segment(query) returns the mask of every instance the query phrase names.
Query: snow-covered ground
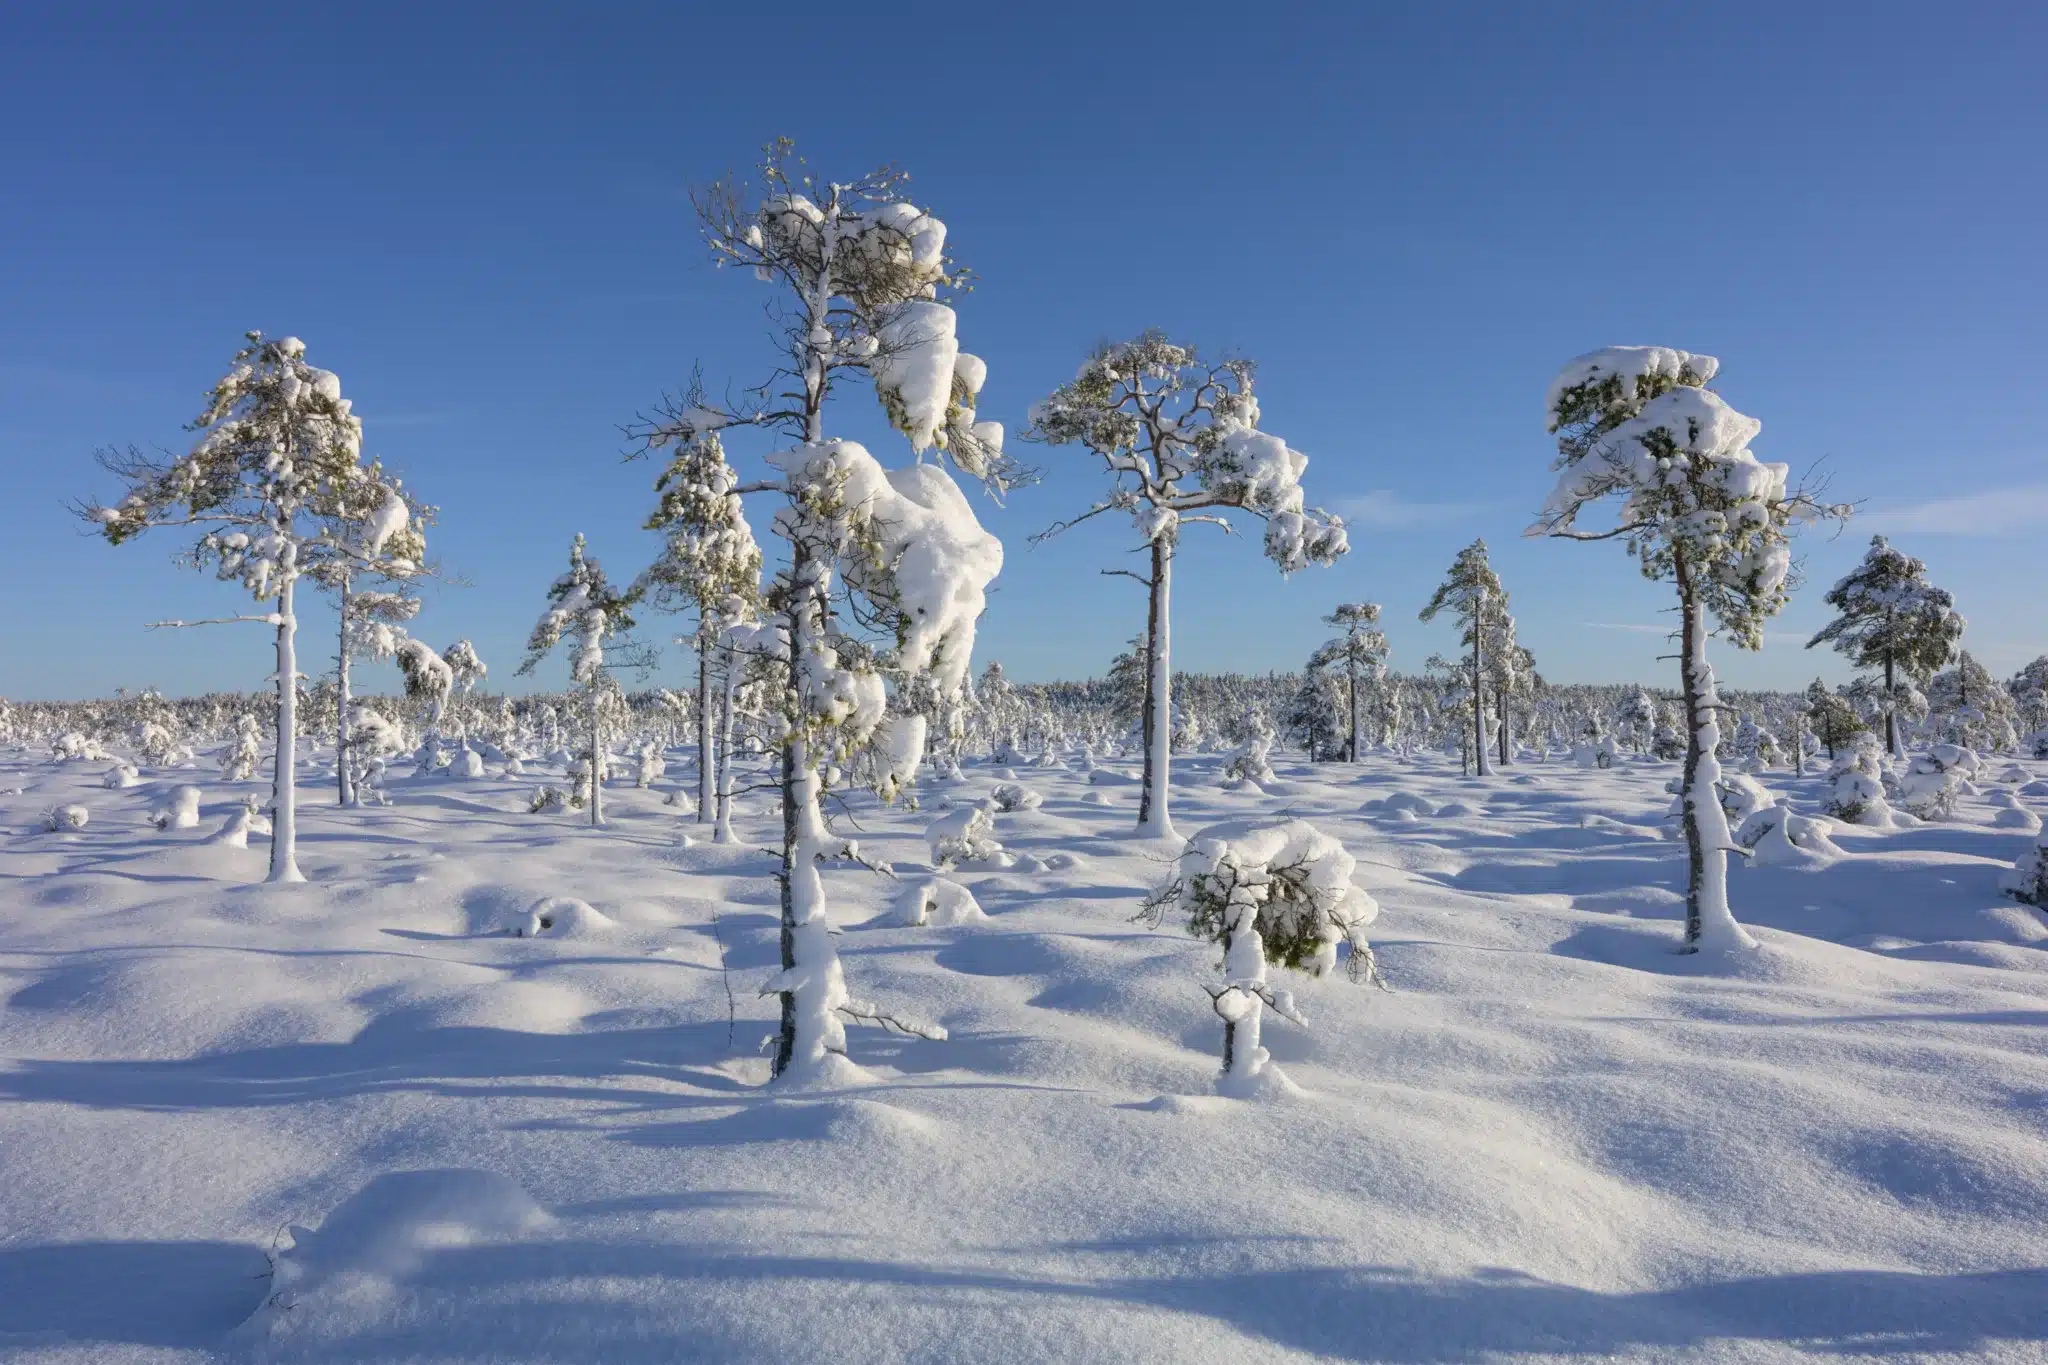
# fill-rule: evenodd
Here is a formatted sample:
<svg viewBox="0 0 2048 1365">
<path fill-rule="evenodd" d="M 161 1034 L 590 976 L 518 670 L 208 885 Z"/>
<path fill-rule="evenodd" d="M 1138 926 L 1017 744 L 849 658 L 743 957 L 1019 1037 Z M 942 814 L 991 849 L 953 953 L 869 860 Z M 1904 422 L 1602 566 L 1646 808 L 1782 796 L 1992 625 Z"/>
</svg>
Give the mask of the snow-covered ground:
<svg viewBox="0 0 2048 1365">
<path fill-rule="evenodd" d="M 308 885 L 261 886 L 265 849 L 208 842 L 243 795 L 206 768 L 103 790 L 103 765 L 0 757 L 0 1359 L 49 1362 L 266 1358 L 336 1361 L 1020 1361 L 2048 1359 L 2048 921 L 1996 887 L 2031 835 L 1996 826 L 1988 787 L 1946 825 L 1838 833 L 1839 862 L 1733 870 L 1734 907 L 1763 945 L 1741 964 L 1674 954 L 1684 857 L 1658 830 L 1674 765 L 1527 763 L 1475 780 L 1441 758 L 1287 765 L 1270 793 L 1221 791 L 1212 756 L 1178 763 L 1177 823 L 1301 813 L 1346 843 L 1382 912 L 1371 932 L 1390 989 L 1294 980 L 1313 1030 L 1267 1018 L 1264 1042 L 1302 1093 L 1249 1102 L 1214 1095 L 1219 1027 L 1203 991 L 1216 950 L 1132 919 L 1168 853 L 1130 838 L 1136 789 L 1063 768 L 968 766 L 962 784 L 921 783 L 921 813 L 854 801 L 839 823 L 905 877 L 929 876 L 924 835 L 939 806 L 1014 780 L 1045 800 L 995 822 L 1018 867 L 954 870 L 987 919 L 896 928 L 899 884 L 850 864 L 827 873 L 852 993 L 946 1026 L 945 1043 L 851 1030 L 869 1084 L 790 1094 L 764 1088 L 777 903 L 765 805 L 750 797 L 740 847 L 713 847 L 655 791 L 610 787 L 607 830 L 524 810 L 533 779 L 395 781 L 393 807 L 340 812 L 307 766 L 298 850 Z M 205 789 L 198 827 L 157 832 L 144 816 L 181 779 Z M 1765 784 L 1811 812 L 1822 781 L 1770 774 Z M 87 806 L 83 829 L 45 832 L 45 810 Z M 557 896 L 537 937 L 507 933 Z"/>
</svg>

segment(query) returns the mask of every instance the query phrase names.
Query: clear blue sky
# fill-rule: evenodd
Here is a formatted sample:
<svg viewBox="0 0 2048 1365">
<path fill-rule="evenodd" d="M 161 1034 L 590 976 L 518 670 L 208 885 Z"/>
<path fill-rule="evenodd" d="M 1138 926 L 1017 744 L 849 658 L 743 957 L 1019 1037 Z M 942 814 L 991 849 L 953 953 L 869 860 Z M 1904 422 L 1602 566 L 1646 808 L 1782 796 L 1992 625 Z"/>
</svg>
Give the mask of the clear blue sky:
<svg viewBox="0 0 2048 1365">
<path fill-rule="evenodd" d="M 1885 528 L 1959 594 L 1979 654 L 2002 675 L 2048 647 L 2037 546 L 2048 519 L 2048 267 L 2045 263 L 2048 12 L 2037 6 L 1810 4 L 1615 7 L 957 6 L 357 6 L 10 6 L 0 18 L 0 545 L 0 695 L 35 697 L 256 686 L 270 665 L 259 627 L 144 633 L 145 621 L 231 607 L 230 589 L 170 565 L 163 535 L 113 550 L 66 522 L 66 497 L 109 491 L 89 457 L 103 443 L 174 446 L 246 328 L 301 335 L 365 415 L 369 448 L 444 509 L 433 548 L 470 586 L 433 592 L 419 632 L 436 645 L 469 635 L 504 683 L 575 531 L 622 577 L 646 559 L 650 467 L 621 464 L 618 429 L 701 362 L 714 383 L 763 373 L 762 290 L 706 264 L 684 195 L 786 132 L 822 171 L 899 162 L 983 282 L 962 307 L 962 338 L 991 365 L 983 412 L 1015 425 L 1095 341 L 1152 326 L 1259 359 L 1265 423 L 1311 456 L 1311 496 L 1355 514 L 1349 560 L 1282 583 L 1249 542 L 1191 533 L 1177 579 L 1178 662 L 1192 669 L 1294 667 L 1325 633 L 1314 618 L 1342 599 L 1385 603 L 1398 667 L 1452 647 L 1451 630 L 1413 619 L 1458 547 L 1484 534 L 1544 673 L 1561 681 L 1663 678 L 1662 588 L 1640 582 L 1619 549 L 1517 538 L 1550 484 L 1540 394 L 1561 361 L 1605 343 L 1662 343 L 1721 356 L 1723 395 L 1764 422 L 1760 457 L 1830 467 L 1836 496 L 1868 500 L 1861 525 L 1808 546 L 1810 582 L 1761 656 L 1718 656 L 1731 684 L 1794 684 L 1840 668 L 1796 643 L 1824 620 L 1819 594 Z M 1053 476 L 985 517 L 1011 551 L 980 650 L 1026 678 L 1097 674 L 1143 616 L 1114 526 L 1029 550 L 1025 535 L 1086 505 L 1101 481 L 1077 453 L 1045 451 Z M 862 395 L 847 399 L 839 429 L 894 452 Z M 312 611 L 303 658 L 324 661 L 329 619 Z"/>
</svg>

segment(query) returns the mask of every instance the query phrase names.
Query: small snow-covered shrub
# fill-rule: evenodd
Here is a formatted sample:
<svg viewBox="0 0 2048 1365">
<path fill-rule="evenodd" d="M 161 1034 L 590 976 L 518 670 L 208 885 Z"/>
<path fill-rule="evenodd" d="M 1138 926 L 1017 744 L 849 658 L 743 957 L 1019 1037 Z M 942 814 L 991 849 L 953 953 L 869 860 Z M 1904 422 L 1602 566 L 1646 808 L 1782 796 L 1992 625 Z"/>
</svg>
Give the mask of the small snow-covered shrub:
<svg viewBox="0 0 2048 1365">
<path fill-rule="evenodd" d="M 99 761 L 105 757 L 103 747 L 98 740 L 78 731 L 68 731 L 59 735 L 52 745 L 52 759 L 58 762 L 87 761 Z"/>
<path fill-rule="evenodd" d="M 1261 786 L 1277 779 L 1270 762 L 1270 753 L 1275 737 L 1264 724 L 1234 751 L 1221 770 L 1222 785 L 1229 789 L 1237 789 L 1248 783 Z"/>
<path fill-rule="evenodd" d="M 1716 787 L 1716 792 L 1731 828 L 1738 828 L 1756 812 L 1777 805 L 1777 798 L 1752 777 L 1741 772 L 1724 772 Z"/>
<path fill-rule="evenodd" d="M 162 725 L 152 722 L 145 722 L 137 727 L 136 739 L 137 753 L 142 762 L 152 767 L 167 767 L 178 761 L 183 754 L 172 733 Z"/>
<path fill-rule="evenodd" d="M 42 819 L 44 830 L 51 832 L 62 832 L 79 830 L 85 827 L 89 819 L 88 808 L 78 803 L 51 807 L 44 812 Z"/>
<path fill-rule="evenodd" d="M 1753 852 L 1752 862 L 1757 865 L 1799 864 L 1822 858 L 1840 857 L 1842 852 L 1831 840 L 1829 821 L 1797 814 L 1783 805 L 1773 804 L 1757 808 L 1737 827 L 1735 837 L 1738 845 Z"/>
<path fill-rule="evenodd" d="M 1611 769 L 1614 765 L 1619 752 L 1613 737 L 1604 733 L 1589 734 L 1572 747 L 1572 759 L 1576 766 L 1587 769 Z"/>
<path fill-rule="evenodd" d="M 1859 731 L 1839 750 L 1828 774 L 1830 788 L 1822 806 L 1826 814 L 1842 822 L 1887 829 L 1891 824 L 1891 811 L 1885 795 L 1881 750 L 1876 736 L 1868 731 Z"/>
<path fill-rule="evenodd" d="M 442 770 L 447 777 L 465 780 L 481 779 L 485 774 L 484 758 L 477 751 L 465 747 L 454 752 Z"/>
<path fill-rule="evenodd" d="M 985 915 L 970 891 L 958 883 L 943 877 L 933 877 L 919 881 L 907 883 L 896 898 L 897 921 L 904 926 L 950 926 L 986 919 Z"/>
<path fill-rule="evenodd" d="M 198 823 L 200 794 L 199 788 L 182 784 L 170 790 L 160 804 L 151 810 L 147 818 L 149 823 L 159 830 L 194 828 Z"/>
<path fill-rule="evenodd" d="M 246 798 L 242 806 L 231 814 L 219 830 L 208 838 L 207 843 L 247 849 L 250 833 L 269 835 L 272 831 L 270 821 L 259 809 L 256 799 L 252 796 Z"/>
<path fill-rule="evenodd" d="M 2022 853 L 2011 870 L 2007 872 L 2001 882 L 2001 888 L 2015 899 L 2048 910 L 2048 832 L 2044 832 L 2036 842 Z"/>
<path fill-rule="evenodd" d="M 529 814 L 546 814 L 559 813 L 566 809 L 568 802 L 563 792 L 554 786 L 544 784 L 535 787 L 529 795 L 527 808 Z"/>
<path fill-rule="evenodd" d="M 998 861 L 1004 857 L 1003 846 L 996 840 L 992 813 L 986 806 L 974 805 L 955 808 L 934 821 L 926 832 L 933 868 L 944 869 L 963 861 L 985 862 Z"/>
<path fill-rule="evenodd" d="M 650 789 L 656 780 L 665 774 L 666 764 L 660 747 L 650 740 L 643 743 L 638 750 L 636 769 L 636 786 L 641 789 Z"/>
<path fill-rule="evenodd" d="M 103 786 L 110 789 L 124 789 L 137 785 L 140 779 L 138 769 L 130 763 L 118 762 L 104 773 L 102 780 Z"/>
<path fill-rule="evenodd" d="M 231 782 L 248 781 L 255 777 L 262 755 L 262 745 L 255 716 L 245 713 L 239 719 L 237 734 L 234 740 L 221 751 L 220 764 L 224 780 Z"/>
<path fill-rule="evenodd" d="M 664 799 L 664 805 L 675 808 L 679 814 L 686 816 L 694 815 L 699 807 L 696 799 L 686 790 L 680 787 L 669 789 Z"/>
<path fill-rule="evenodd" d="M 1914 756 L 1899 783 L 1899 805 L 1920 820 L 1940 821 L 1951 818 L 1968 775 L 1976 771 L 1979 762 L 1974 752 L 1955 744 L 1935 744 L 1928 752 Z"/>
<path fill-rule="evenodd" d="M 1224 1021 L 1222 1092 L 1246 1097 L 1286 1086 L 1260 1042 L 1261 1015 L 1265 1007 L 1305 1027 L 1307 1021 L 1289 991 L 1269 985 L 1269 964 L 1325 976 L 1337 964 L 1339 944 L 1348 944 L 1353 979 L 1377 980 L 1376 960 L 1361 931 L 1378 916 L 1377 902 L 1350 881 L 1356 862 L 1340 844 L 1304 820 L 1218 824 L 1196 834 L 1179 858 L 1174 878 L 1147 898 L 1141 917 L 1156 925 L 1171 907 L 1186 915 L 1189 933 L 1223 948 L 1222 985 L 1208 988 L 1216 1014 Z"/>
<path fill-rule="evenodd" d="M 1039 792 L 1018 784 L 1000 784 L 993 789 L 990 799 L 996 811 L 1008 813 L 1038 809 L 1044 799 Z"/>
</svg>

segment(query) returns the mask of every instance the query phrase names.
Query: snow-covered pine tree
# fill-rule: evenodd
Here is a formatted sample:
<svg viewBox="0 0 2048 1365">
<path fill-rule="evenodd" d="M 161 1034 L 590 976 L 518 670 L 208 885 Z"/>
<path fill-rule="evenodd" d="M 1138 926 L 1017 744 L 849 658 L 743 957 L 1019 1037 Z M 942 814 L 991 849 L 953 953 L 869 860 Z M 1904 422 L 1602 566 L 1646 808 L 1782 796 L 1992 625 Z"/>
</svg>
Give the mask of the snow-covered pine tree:
<svg viewBox="0 0 2048 1365">
<path fill-rule="evenodd" d="M 1632 746 L 1639 754 L 1649 752 L 1656 724 L 1657 712 L 1655 701 L 1646 690 L 1639 687 L 1632 690 L 1617 711 L 1617 723 L 1622 727 Z"/>
<path fill-rule="evenodd" d="M 338 625 L 335 720 L 337 794 L 341 806 L 356 805 L 349 730 L 354 707 L 351 660 L 364 648 L 388 658 L 390 640 L 374 639 L 366 632 L 378 625 L 400 628 L 420 609 L 412 585 L 434 571 L 427 563 L 424 528 L 434 520 L 437 509 L 422 503 L 374 459 L 354 477 L 333 482 L 319 490 L 318 514 L 326 532 L 308 549 L 304 572 L 316 584 L 335 595 Z"/>
<path fill-rule="evenodd" d="M 785 291 L 778 319 L 781 368 L 744 406 L 712 407 L 698 384 L 643 429 L 650 451 L 739 426 L 767 427 L 802 442 L 767 459 L 778 476 L 762 488 L 783 496 L 773 527 L 788 548 L 788 561 L 765 596 L 788 665 L 779 710 L 783 806 L 781 970 L 761 988 L 780 997 L 782 1019 L 772 1065 L 775 1077 L 816 1078 L 845 1063 L 844 1021 L 864 1020 L 938 1038 L 944 1031 L 899 1020 L 849 996 L 832 937 L 819 861 L 853 846 L 830 838 L 820 806 L 826 776 L 871 743 L 887 757 L 870 767 L 887 786 L 904 781 L 920 762 L 928 716 L 891 708 L 888 683 L 915 684 L 934 702 L 951 702 L 967 680 L 975 622 L 1003 556 L 943 467 L 922 458 L 932 448 L 997 494 L 1025 473 L 1003 454 L 1003 429 L 974 412 L 987 366 L 958 347 L 955 313 L 938 295 L 958 282 L 941 221 L 901 197 L 906 177 L 891 168 L 845 183 L 806 174 L 787 139 L 768 148 L 759 198 L 724 182 L 693 198 L 713 256 Z M 851 372 L 868 376 L 891 422 L 906 435 L 918 462 L 887 472 L 861 444 L 825 437 L 824 412 L 836 381 Z M 895 638 L 879 647 L 851 633 L 838 605 L 849 593 L 861 599 L 857 621 L 872 622 Z"/>
<path fill-rule="evenodd" d="M 1938 719 L 1943 736 L 1948 742 L 1981 751 L 2005 751 L 2018 746 L 2018 712 L 2010 692 L 1967 650 L 1959 650 L 1955 665 L 1932 678 L 1926 693 L 1931 714 Z"/>
<path fill-rule="evenodd" d="M 1478 776 L 1492 775 L 1484 702 L 1488 687 L 1488 651 L 1500 643 L 1503 634 L 1502 621 L 1507 611 L 1507 595 L 1489 563 L 1485 544 L 1482 538 L 1459 552 L 1444 580 L 1418 617 L 1423 623 L 1431 622 L 1443 609 L 1450 608 L 1462 622 L 1462 643 L 1467 647 L 1473 748 Z"/>
<path fill-rule="evenodd" d="M 1345 709 L 1338 682 L 1330 670 L 1312 662 L 1303 672 L 1301 683 L 1282 712 L 1282 722 L 1289 737 L 1299 742 L 1311 761 L 1326 761 L 1340 757 L 1346 752 L 1345 737 L 1346 732 Z"/>
<path fill-rule="evenodd" d="M 2017 711 L 2019 725 L 2030 736 L 2041 732 L 2048 724 L 2048 654 L 2033 660 L 2010 679 L 2007 685 Z"/>
<path fill-rule="evenodd" d="M 1341 672 L 1344 679 L 1348 727 L 1345 748 L 1345 761 L 1356 764 L 1361 754 L 1361 716 L 1367 691 L 1376 694 L 1384 685 L 1388 647 L 1384 633 L 1375 627 L 1382 609 L 1376 603 L 1362 602 L 1341 604 L 1322 622 L 1339 628 L 1345 633 L 1321 646 L 1310 660 L 1309 669 Z"/>
<path fill-rule="evenodd" d="M 659 500 L 645 527 L 664 534 L 662 553 L 639 579 L 650 606 L 662 611 L 690 611 L 696 620 L 690 639 L 697 663 L 698 822 L 714 820 L 716 796 L 712 676 L 722 630 L 734 621 L 725 617 L 729 602 L 745 606 L 749 620 L 760 595 L 762 558 L 743 510 L 738 478 L 726 459 L 718 430 L 707 429 L 678 444 L 674 456 L 655 484 Z"/>
<path fill-rule="evenodd" d="M 1880 705 L 1886 750 L 1894 759 L 1904 755 L 1904 739 L 1898 713 L 1913 709 L 1904 691 L 1908 679 L 1924 687 L 1934 674 L 1953 660 L 1966 626 L 1950 593 L 1927 582 L 1925 563 L 1890 547 L 1884 536 L 1874 536 L 1862 563 L 1832 587 L 1824 599 L 1839 615 L 1808 642 L 1807 649 L 1828 642 L 1860 669 L 1873 670 L 1880 676 L 1872 682 Z"/>
<path fill-rule="evenodd" d="M 1760 648 L 1764 622 L 1782 608 L 1792 569 L 1787 533 L 1796 524 L 1824 516 L 1847 517 L 1848 508 L 1824 506 L 1804 491 L 1787 488 L 1787 466 L 1758 462 L 1748 447 L 1762 424 L 1737 412 L 1706 386 L 1718 372 L 1718 360 L 1663 347 L 1611 347 L 1573 360 L 1552 382 L 1546 400 L 1549 429 L 1558 439 L 1558 483 L 1528 534 L 1587 540 L 1623 538 L 1647 578 L 1674 583 L 1681 613 L 1681 688 L 1688 741 L 1680 795 L 1689 862 L 1684 943 L 1687 950 L 1724 949 L 1752 942 L 1734 919 L 1727 898 L 1726 859 L 1733 840 L 1717 793 L 1720 701 L 1706 651 L 1710 614 L 1726 637 L 1742 648 Z M 1575 525 L 1585 507 L 1615 495 L 1622 499 L 1617 525 L 1608 531 L 1582 531 Z"/>
<path fill-rule="evenodd" d="M 566 637 L 573 643 L 570 665 L 572 682 L 584 688 L 588 739 L 589 823 L 594 827 L 603 826 L 602 783 L 606 741 L 604 723 L 605 641 L 632 630 L 635 623 L 629 612 L 637 600 L 637 590 L 614 591 L 599 562 L 585 555 L 585 538 L 579 533 L 572 544 L 569 569 L 549 589 L 550 608 L 535 625 L 519 673 L 526 676 Z"/>
<path fill-rule="evenodd" d="M 1113 480 L 1113 491 L 1081 516 L 1047 529 L 1042 539 L 1104 512 L 1127 512 L 1150 553 L 1149 573 L 1104 570 L 1140 581 L 1148 593 L 1144 763 L 1137 832 L 1143 837 L 1172 838 L 1170 782 L 1173 703 L 1170 638 L 1171 571 L 1183 522 L 1230 526 L 1229 511 L 1243 511 L 1265 521 L 1264 550 L 1285 575 L 1312 564 L 1329 564 L 1349 549 L 1342 518 L 1306 506 L 1300 480 L 1309 459 L 1259 427 L 1260 410 L 1253 391 L 1254 365 L 1240 358 L 1211 365 L 1155 329 L 1127 342 L 1100 346 L 1084 363 L 1076 377 L 1033 408 L 1028 436 L 1051 445 L 1079 444 L 1096 455 Z"/>
<path fill-rule="evenodd" d="M 1815 736 L 1825 748 L 1831 761 L 1836 757 L 1838 747 L 1846 744 L 1863 727 L 1854 708 L 1822 680 L 1817 677 L 1804 692 L 1804 714 Z"/>
<path fill-rule="evenodd" d="M 86 504 L 77 509 L 115 545 L 158 527 L 205 528 L 186 558 L 196 566 L 212 565 L 221 579 L 236 581 L 269 611 L 218 620 L 259 622 L 275 631 L 274 781 L 269 881 L 304 881 L 296 860 L 297 621 L 294 599 L 299 578 L 333 534 L 324 502 L 334 489 L 353 486 L 365 476 L 360 461 L 362 428 L 335 374 L 308 364 L 303 343 L 293 336 L 271 341 L 252 331 L 190 429 L 202 433 L 187 455 L 166 461 L 134 450 L 101 452 L 100 463 L 128 486 L 114 505 Z"/>
</svg>

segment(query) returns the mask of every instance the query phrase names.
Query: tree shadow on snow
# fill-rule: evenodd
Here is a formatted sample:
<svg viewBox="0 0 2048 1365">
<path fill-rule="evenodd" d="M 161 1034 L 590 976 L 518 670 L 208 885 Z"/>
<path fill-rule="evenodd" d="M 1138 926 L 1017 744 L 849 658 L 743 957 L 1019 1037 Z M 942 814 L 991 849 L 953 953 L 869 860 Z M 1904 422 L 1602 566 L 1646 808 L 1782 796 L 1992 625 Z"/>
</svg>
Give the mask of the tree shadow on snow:
<svg viewBox="0 0 2048 1365">
<path fill-rule="evenodd" d="M 255 1310 L 269 1289 L 267 1258 L 256 1246 L 221 1242 L 158 1242 L 126 1241 L 0 1247 L 0 1346 L 68 1341 L 124 1344 L 168 1348 L 207 1347 Z"/>
</svg>

